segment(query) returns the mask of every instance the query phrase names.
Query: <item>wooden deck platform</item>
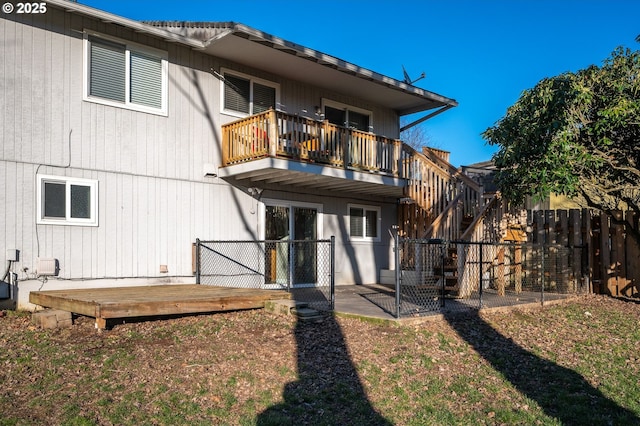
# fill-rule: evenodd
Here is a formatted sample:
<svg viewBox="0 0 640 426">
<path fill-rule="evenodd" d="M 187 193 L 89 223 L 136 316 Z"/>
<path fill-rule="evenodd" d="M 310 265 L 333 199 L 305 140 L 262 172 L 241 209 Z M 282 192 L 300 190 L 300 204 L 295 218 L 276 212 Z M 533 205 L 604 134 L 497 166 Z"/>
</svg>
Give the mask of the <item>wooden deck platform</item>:
<svg viewBox="0 0 640 426">
<path fill-rule="evenodd" d="M 95 318 L 97 328 L 102 329 L 106 328 L 108 319 L 214 312 L 264 308 L 266 300 L 290 299 L 290 294 L 285 291 L 231 288 L 202 285 L 158 285 L 154 286 L 120 287 L 38 291 L 30 293 L 29 299 L 31 303 L 50 308 L 62 310 Z"/>
</svg>

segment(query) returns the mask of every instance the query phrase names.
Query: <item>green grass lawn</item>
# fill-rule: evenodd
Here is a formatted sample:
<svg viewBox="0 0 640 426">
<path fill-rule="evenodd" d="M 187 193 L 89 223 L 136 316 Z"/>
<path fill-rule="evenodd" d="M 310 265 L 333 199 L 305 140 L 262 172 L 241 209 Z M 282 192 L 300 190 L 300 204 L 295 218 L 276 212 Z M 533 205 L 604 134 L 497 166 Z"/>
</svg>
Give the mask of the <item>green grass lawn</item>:
<svg viewBox="0 0 640 426">
<path fill-rule="evenodd" d="M 372 323 L 352 318 L 327 318 L 319 324 L 298 324 L 293 317 L 278 317 L 259 310 L 115 325 L 113 329 L 98 334 L 91 319 L 79 317 L 70 329 L 40 330 L 31 325 L 29 314 L 10 312 L 0 320 L 0 425 L 66 424 L 71 425 L 206 425 L 217 424 L 240 425 L 451 425 L 512 425 L 631 425 L 640 423 L 640 305 L 603 297 L 587 296 L 562 304 L 537 309 L 452 317 L 409 326 Z"/>
</svg>

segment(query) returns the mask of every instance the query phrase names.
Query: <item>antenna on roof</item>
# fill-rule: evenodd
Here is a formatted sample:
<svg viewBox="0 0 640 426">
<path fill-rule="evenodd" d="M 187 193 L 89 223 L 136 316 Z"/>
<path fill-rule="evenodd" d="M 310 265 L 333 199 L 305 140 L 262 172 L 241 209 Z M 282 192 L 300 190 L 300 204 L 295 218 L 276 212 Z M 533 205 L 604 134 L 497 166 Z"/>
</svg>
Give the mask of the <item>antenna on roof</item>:
<svg viewBox="0 0 640 426">
<path fill-rule="evenodd" d="M 417 79 L 413 80 L 411 79 L 404 66 L 402 65 L 403 72 L 404 78 L 404 82 L 409 85 L 413 85 L 416 82 L 426 77 L 426 76 L 425 72 L 422 72 L 422 73 Z"/>
</svg>

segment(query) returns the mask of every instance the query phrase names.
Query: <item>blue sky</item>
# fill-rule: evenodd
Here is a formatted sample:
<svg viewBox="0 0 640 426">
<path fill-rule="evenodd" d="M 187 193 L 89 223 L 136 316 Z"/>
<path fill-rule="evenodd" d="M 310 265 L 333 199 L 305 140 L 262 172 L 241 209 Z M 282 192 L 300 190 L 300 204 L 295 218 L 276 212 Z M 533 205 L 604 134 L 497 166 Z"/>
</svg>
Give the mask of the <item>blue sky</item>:
<svg viewBox="0 0 640 426">
<path fill-rule="evenodd" d="M 426 122 L 425 129 L 431 145 L 451 152 L 451 162 L 457 166 L 488 160 L 496 149 L 486 145 L 480 134 L 502 117 L 525 89 L 533 87 L 540 79 L 600 63 L 618 46 L 640 49 L 634 38 L 640 34 L 640 1 L 634 0 L 525 0 L 463 1 L 449 0 L 395 1 L 373 0 L 272 1 L 267 0 L 197 1 L 153 0 L 78 0 L 84 4 L 137 20 L 235 21 L 401 80 L 403 64 L 412 77 L 416 78 L 424 71 L 427 77 L 417 82 L 417 86 L 457 100 L 460 105 Z"/>
</svg>

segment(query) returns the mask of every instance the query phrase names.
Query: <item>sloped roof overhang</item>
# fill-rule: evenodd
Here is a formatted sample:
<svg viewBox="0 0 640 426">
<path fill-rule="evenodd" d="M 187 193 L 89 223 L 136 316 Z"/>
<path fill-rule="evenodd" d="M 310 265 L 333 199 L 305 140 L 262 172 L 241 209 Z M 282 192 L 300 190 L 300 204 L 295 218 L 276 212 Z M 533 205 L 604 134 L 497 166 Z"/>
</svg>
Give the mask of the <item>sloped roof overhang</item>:
<svg viewBox="0 0 640 426">
<path fill-rule="evenodd" d="M 218 26 L 216 34 L 205 41 L 204 51 L 209 54 L 307 84 L 329 89 L 393 109 L 400 115 L 405 115 L 445 107 L 450 108 L 457 105 L 456 101 L 375 72 L 327 54 L 285 40 L 239 23 L 228 23 L 226 28 L 222 29 Z M 150 23 L 155 26 L 206 26 L 206 23 Z"/>
<path fill-rule="evenodd" d="M 360 98 L 394 110 L 400 115 L 406 115 L 438 108 L 443 111 L 458 105 L 454 100 L 375 72 L 313 49 L 285 40 L 242 24 L 230 22 L 142 22 L 133 20 L 67 0 L 49 0 L 48 5 L 73 13 L 90 17 L 109 23 L 113 23 L 173 43 L 178 43 L 199 51 L 304 83 Z"/>
</svg>

